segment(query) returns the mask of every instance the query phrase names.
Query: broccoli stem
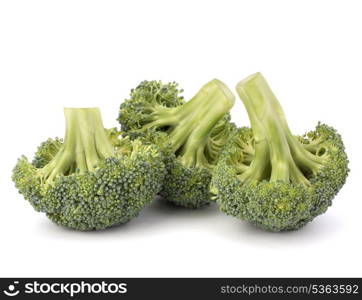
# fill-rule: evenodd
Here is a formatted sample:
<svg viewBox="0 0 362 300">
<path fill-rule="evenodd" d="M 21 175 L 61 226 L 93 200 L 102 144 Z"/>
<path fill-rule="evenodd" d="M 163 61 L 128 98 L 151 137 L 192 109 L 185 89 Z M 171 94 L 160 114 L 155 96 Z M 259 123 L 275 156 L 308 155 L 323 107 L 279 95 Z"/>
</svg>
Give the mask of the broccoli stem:
<svg viewBox="0 0 362 300">
<path fill-rule="evenodd" d="M 210 133 L 218 121 L 230 110 L 234 103 L 234 97 L 230 90 L 219 80 L 212 80 L 201 88 L 199 92 L 189 101 L 180 107 L 176 107 L 177 126 L 170 129 L 169 137 L 174 152 L 180 156 L 180 159 L 185 166 L 206 166 L 210 163 L 205 155 L 205 150 Z"/>
<path fill-rule="evenodd" d="M 307 174 L 315 174 L 319 170 L 323 163 L 323 158 L 316 156 L 306 149 L 292 134 L 287 123 L 284 113 L 278 101 L 264 78 L 260 73 L 255 73 L 237 84 L 237 91 L 247 110 L 256 143 L 255 156 L 251 166 L 254 164 L 261 168 L 267 169 L 267 164 L 262 164 L 261 159 L 267 161 L 270 167 L 270 181 L 279 181 L 300 183 L 306 185 L 310 184 L 307 178 Z M 242 174 L 241 177 L 245 179 L 251 176 Z M 254 174 L 256 170 L 250 170 L 249 173 Z M 258 147 L 258 144 L 263 144 L 263 146 Z M 263 173 L 260 169 L 258 173 Z"/>
<path fill-rule="evenodd" d="M 221 124 L 221 126 L 217 126 L 213 128 L 212 133 L 207 141 L 205 148 L 205 155 L 207 158 L 207 160 L 211 162 L 215 162 L 217 159 L 221 150 L 225 144 L 225 142 L 230 134 L 230 131 L 225 128 L 225 124 Z"/>
<path fill-rule="evenodd" d="M 111 156 L 115 153 L 112 146 L 106 135 L 100 113 L 98 108 L 64 108 L 66 128 L 64 142 L 62 146 L 52 160 L 43 168 L 38 170 L 43 182 L 51 184 L 58 175 L 69 175 L 76 172 L 81 173 L 94 170 L 97 166 L 100 160 Z"/>
<path fill-rule="evenodd" d="M 184 165 L 189 167 L 194 166 L 209 166 L 209 160 L 212 160 L 212 154 L 205 155 L 205 150 L 207 147 L 209 152 L 216 151 L 210 148 L 207 144 L 207 140 L 216 123 L 230 110 L 234 103 L 235 99 L 233 94 L 221 81 L 214 79 L 203 86 L 194 97 L 183 105 L 171 108 L 158 105 L 153 106 L 152 112 L 146 120 L 147 124 L 142 124 L 141 132 L 151 128 L 156 129 L 161 129 L 167 132 L 169 142 L 173 151 L 179 158 Z M 214 147 L 218 147 L 216 142 Z"/>
</svg>

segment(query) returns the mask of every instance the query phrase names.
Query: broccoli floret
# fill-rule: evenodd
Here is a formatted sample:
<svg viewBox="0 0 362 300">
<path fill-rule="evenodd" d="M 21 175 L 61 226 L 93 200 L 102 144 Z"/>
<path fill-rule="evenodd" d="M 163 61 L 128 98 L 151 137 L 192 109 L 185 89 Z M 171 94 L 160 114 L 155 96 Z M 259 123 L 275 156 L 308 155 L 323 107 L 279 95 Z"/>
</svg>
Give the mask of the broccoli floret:
<svg viewBox="0 0 362 300">
<path fill-rule="evenodd" d="M 160 194 L 163 198 L 180 206 L 192 208 L 196 208 L 209 203 L 211 199 L 209 189 L 212 169 L 218 158 L 220 151 L 226 142 L 234 126 L 230 122 L 228 113 L 234 103 L 234 97 L 231 91 L 220 81 L 215 79 L 204 85 L 191 100 L 184 102 L 176 83 L 163 84 L 157 81 L 144 81 L 135 89 L 131 91 L 130 99 L 126 99 L 121 105 L 118 119 L 124 132 L 132 138 L 142 136 L 150 139 L 162 148 L 168 173 L 166 177 Z"/>
<path fill-rule="evenodd" d="M 344 184 L 348 173 L 348 160 L 341 137 L 333 128 L 319 123 L 315 130 L 308 133 L 301 137 L 292 135 L 281 107 L 262 75 L 258 72 L 237 84 L 237 91 L 245 106 L 251 123 L 251 128 L 241 128 L 225 148 L 214 171 L 212 182 L 212 190 L 222 211 L 230 215 L 249 221 L 265 230 L 273 231 L 296 230 L 326 211 L 328 207 L 332 204 L 332 200 Z"/>
<path fill-rule="evenodd" d="M 131 90 L 130 98 L 125 100 L 120 106 L 118 120 L 121 125 L 123 131 L 131 135 L 133 130 L 141 128 L 151 122 L 157 120 L 157 116 L 162 117 L 162 108 L 172 108 L 181 105 L 185 103 L 182 95 L 183 89 L 179 89 L 177 83 L 175 82 L 164 84 L 160 81 L 142 81 L 136 88 Z M 158 130 L 167 129 L 159 125 Z M 141 136 L 141 132 L 138 132 L 134 135 Z"/>
<path fill-rule="evenodd" d="M 19 159 L 13 171 L 12 178 L 18 190 L 31 204 L 35 210 L 45 213 L 56 224 L 80 230 L 97 230 L 118 224 L 124 223 L 137 216 L 141 209 L 151 201 L 159 191 L 165 174 L 165 168 L 161 154 L 155 146 L 143 144 L 140 140 L 132 141 L 128 138 L 118 139 L 119 133 L 114 129 L 106 130 L 103 126 L 99 109 L 95 108 L 65 108 L 66 127 L 64 142 L 60 139 L 49 139 L 40 145 L 31 164 L 25 156 Z"/>
</svg>

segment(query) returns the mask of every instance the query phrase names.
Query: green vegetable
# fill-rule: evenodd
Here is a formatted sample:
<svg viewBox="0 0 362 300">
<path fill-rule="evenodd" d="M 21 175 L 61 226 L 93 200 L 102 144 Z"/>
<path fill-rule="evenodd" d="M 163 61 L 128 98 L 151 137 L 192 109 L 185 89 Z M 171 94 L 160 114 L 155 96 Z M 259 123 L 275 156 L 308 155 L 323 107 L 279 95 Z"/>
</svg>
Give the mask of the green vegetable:
<svg viewBox="0 0 362 300">
<path fill-rule="evenodd" d="M 144 81 L 135 89 L 131 91 L 130 98 L 125 100 L 121 105 L 118 119 L 124 132 L 133 138 L 140 136 L 162 147 L 168 173 L 163 184 L 161 195 L 167 200 L 177 205 L 192 208 L 197 208 L 210 202 L 209 184 L 211 180 L 212 168 L 216 164 L 220 151 L 228 139 L 233 126 L 229 121 L 228 113 L 234 103 L 234 97 L 231 91 L 220 81 L 215 79 L 205 84 L 191 100 L 184 102 L 176 83 L 163 84 L 157 81 Z"/>
<path fill-rule="evenodd" d="M 301 137 L 292 135 L 281 106 L 261 74 L 257 73 L 240 82 L 237 86 L 237 91 L 246 108 L 252 128 L 241 128 L 226 147 L 219 160 L 212 182 L 212 190 L 222 211 L 228 214 L 250 222 L 266 230 L 273 231 L 293 230 L 301 227 L 326 211 L 328 207 L 332 204 L 332 200 L 344 184 L 348 173 L 348 160 L 341 137 L 333 128 L 326 125 L 319 124 L 314 131 L 309 132 Z"/>
<path fill-rule="evenodd" d="M 40 145 L 31 164 L 24 156 L 19 159 L 13 171 L 12 178 L 18 190 L 31 204 L 37 211 L 44 212 L 51 220 L 60 225 L 80 230 L 96 230 L 126 222 L 135 217 L 144 206 L 151 202 L 160 189 L 165 173 L 165 169 L 160 152 L 155 146 L 144 144 L 139 140 L 132 141 L 128 138 L 118 139 L 119 133 L 114 129 L 108 130 L 104 129 L 99 109 L 95 108 L 66 108 L 64 112 L 66 122 L 65 139 L 49 139 Z"/>
</svg>

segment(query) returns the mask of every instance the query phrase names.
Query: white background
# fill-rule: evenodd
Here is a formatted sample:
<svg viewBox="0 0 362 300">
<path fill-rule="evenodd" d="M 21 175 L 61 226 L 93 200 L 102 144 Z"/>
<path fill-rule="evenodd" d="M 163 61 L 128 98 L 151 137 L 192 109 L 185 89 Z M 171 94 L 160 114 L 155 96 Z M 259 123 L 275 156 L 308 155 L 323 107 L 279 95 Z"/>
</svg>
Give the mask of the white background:
<svg viewBox="0 0 362 300">
<path fill-rule="evenodd" d="M 0 79 L 1 123 L 0 276 L 362 276 L 361 255 L 362 251 L 361 232 L 362 225 L 361 174 L 362 28 L 362 7 L 360 1 L 224 1 L 17 1 L 13 0 L 0 3 Z M 263 72 L 284 108 L 293 132 L 300 134 L 313 128 L 319 120 L 334 126 L 343 136 L 350 161 L 351 172 L 346 184 L 327 213 L 297 232 L 273 233 L 263 232 L 246 223 L 220 213 L 215 206 L 194 210 L 179 209 L 158 201 L 144 210 L 138 218 L 123 226 L 100 232 L 78 232 L 57 227 L 23 200 L 10 181 L 11 170 L 21 153 L 31 157 L 39 143 L 49 137 L 63 136 L 64 125 L 62 110 L 64 106 L 82 107 L 100 106 L 106 127 L 115 127 L 119 104 L 142 79 L 155 79 L 180 82 L 188 99 L 209 79 L 219 78 L 233 88 L 238 81 L 257 71 Z M 238 125 L 248 125 L 248 118 L 238 99 L 231 116 Z"/>
</svg>

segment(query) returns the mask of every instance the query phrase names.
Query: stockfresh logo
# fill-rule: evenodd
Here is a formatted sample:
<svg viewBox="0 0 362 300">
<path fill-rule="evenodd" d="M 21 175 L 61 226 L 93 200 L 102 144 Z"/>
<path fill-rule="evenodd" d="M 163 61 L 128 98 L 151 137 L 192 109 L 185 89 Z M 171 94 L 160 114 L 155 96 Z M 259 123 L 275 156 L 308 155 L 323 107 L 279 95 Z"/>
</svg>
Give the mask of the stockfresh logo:
<svg viewBox="0 0 362 300">
<path fill-rule="evenodd" d="M 63 295 L 67 295 L 73 297 L 76 295 L 85 295 L 100 294 L 104 295 L 119 294 L 123 294 L 127 293 L 127 283 L 111 282 L 107 282 L 103 281 L 99 282 L 88 282 L 84 281 L 74 282 L 43 282 L 36 280 L 33 281 L 25 282 L 21 291 L 25 294 L 33 294 L 43 295 L 45 294 L 54 295 L 58 294 Z M 17 296 L 20 292 L 19 281 L 15 281 L 7 287 L 8 288 L 2 292 L 7 296 L 12 297 Z"/>
<path fill-rule="evenodd" d="M 19 281 L 14 281 L 13 284 L 10 284 L 7 289 L 2 292 L 7 296 L 12 297 L 17 295 L 21 292 L 17 289 L 17 285 L 19 284 Z"/>
</svg>

